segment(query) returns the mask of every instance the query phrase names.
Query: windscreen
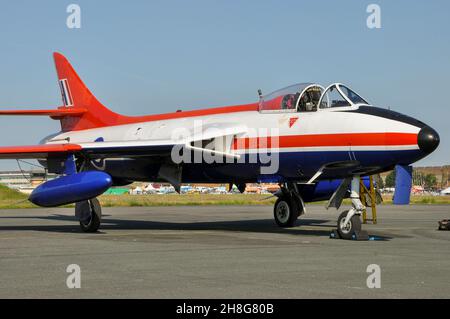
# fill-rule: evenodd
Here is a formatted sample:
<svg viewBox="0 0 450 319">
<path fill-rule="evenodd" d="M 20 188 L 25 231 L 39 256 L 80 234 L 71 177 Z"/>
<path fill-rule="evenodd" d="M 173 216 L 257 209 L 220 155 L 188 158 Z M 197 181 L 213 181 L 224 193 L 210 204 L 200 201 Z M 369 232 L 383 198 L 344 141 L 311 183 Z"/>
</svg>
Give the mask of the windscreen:
<svg viewBox="0 0 450 319">
<path fill-rule="evenodd" d="M 325 93 L 323 94 L 322 99 L 320 103 L 320 108 L 328 108 L 339 107 L 350 106 L 350 104 L 342 95 L 338 90 L 336 85 L 332 85 L 334 86 L 329 87 Z"/>
<path fill-rule="evenodd" d="M 353 104 L 369 104 L 365 100 L 356 93 L 347 87 L 343 85 L 339 85 L 339 87 L 341 90 Z"/>
</svg>

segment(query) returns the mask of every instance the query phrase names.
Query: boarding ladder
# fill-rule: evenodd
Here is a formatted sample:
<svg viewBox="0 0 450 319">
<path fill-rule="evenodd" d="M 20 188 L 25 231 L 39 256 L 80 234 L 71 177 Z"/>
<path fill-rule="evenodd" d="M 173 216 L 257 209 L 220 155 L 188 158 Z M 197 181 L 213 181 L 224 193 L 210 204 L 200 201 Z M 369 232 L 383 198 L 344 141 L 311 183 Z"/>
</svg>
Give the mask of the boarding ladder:
<svg viewBox="0 0 450 319">
<path fill-rule="evenodd" d="M 375 190 L 373 176 L 369 176 L 370 185 L 368 190 L 361 178 L 360 183 L 360 199 L 365 207 L 362 214 L 362 219 L 364 224 L 367 224 L 367 222 L 372 222 L 372 224 L 377 224 L 377 212 L 376 208 L 377 200 L 377 195 Z M 371 219 L 367 218 L 367 211 L 370 207 L 372 218 Z"/>
</svg>

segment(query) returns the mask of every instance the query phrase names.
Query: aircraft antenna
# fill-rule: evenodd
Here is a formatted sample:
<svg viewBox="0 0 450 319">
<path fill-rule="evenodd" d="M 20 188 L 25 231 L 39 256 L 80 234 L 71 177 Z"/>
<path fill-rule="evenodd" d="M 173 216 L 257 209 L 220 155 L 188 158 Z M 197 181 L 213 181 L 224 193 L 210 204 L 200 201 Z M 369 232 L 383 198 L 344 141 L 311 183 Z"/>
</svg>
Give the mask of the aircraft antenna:
<svg viewBox="0 0 450 319">
<path fill-rule="evenodd" d="M 20 164 L 22 162 L 27 164 L 31 166 L 33 166 L 44 169 L 44 180 L 47 181 L 48 173 L 47 168 L 46 168 L 43 166 L 32 163 L 24 160 L 18 159 L 16 159 L 17 164 L 21 173 L 23 177 L 27 182 L 31 184 L 31 179 L 28 179 L 25 174 L 25 173 Z"/>
<path fill-rule="evenodd" d="M 258 95 L 261 100 L 262 98 L 262 90 L 260 89 L 258 89 Z"/>
</svg>

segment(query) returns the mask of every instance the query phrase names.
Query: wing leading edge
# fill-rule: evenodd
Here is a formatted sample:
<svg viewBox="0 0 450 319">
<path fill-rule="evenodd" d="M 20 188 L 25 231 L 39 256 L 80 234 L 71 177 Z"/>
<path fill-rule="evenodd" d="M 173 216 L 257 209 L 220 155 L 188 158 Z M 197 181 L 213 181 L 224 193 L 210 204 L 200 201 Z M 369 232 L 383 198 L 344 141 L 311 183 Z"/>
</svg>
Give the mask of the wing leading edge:
<svg viewBox="0 0 450 319">
<path fill-rule="evenodd" d="M 16 146 L 0 147 L 0 159 L 41 159 L 46 158 L 53 155 L 59 155 L 70 154 L 78 152 L 82 150 L 82 146 L 75 144 L 52 144 L 24 146 Z"/>
<path fill-rule="evenodd" d="M 64 117 L 71 116 L 80 116 L 88 111 L 82 108 L 59 108 L 57 109 L 52 109 L 30 110 L 0 110 L 0 116 L 6 116 L 10 115 L 21 116 L 48 116 L 54 119 L 60 119 Z"/>
</svg>

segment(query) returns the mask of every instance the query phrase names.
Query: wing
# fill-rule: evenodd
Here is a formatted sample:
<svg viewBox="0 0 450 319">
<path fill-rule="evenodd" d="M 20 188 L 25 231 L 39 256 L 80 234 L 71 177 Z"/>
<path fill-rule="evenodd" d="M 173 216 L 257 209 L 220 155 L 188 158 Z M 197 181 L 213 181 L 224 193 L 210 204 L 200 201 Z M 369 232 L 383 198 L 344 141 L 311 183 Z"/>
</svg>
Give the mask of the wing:
<svg viewBox="0 0 450 319">
<path fill-rule="evenodd" d="M 42 159 L 50 157 L 53 155 L 58 156 L 66 154 L 72 154 L 81 151 L 82 147 L 79 145 L 66 143 L 68 144 L 37 145 L 27 146 L 22 146 L 0 147 L 0 159 Z"/>
<path fill-rule="evenodd" d="M 228 157 L 239 158 L 239 155 L 235 154 L 232 149 L 232 145 L 234 138 L 246 132 L 247 128 L 243 126 L 237 126 L 230 123 L 219 123 L 205 126 L 200 134 L 195 134 L 195 132 L 189 132 L 188 136 L 181 138 L 177 141 L 171 140 L 148 140 L 126 141 L 114 141 L 79 143 L 61 143 L 61 139 L 53 141 L 49 140 L 47 144 L 27 146 L 22 146 L 0 147 L 0 159 L 43 159 L 51 157 L 64 157 L 71 154 L 78 155 L 92 159 L 101 158 L 129 158 L 155 156 L 166 157 L 170 156 L 174 147 L 182 148 L 192 152 L 200 152 L 211 153 Z M 54 110 L 14 111 L 0 111 L 0 115 L 44 115 L 54 117 L 64 117 L 83 110 L 58 109 Z"/>
<path fill-rule="evenodd" d="M 213 147 L 203 146 L 202 142 L 206 139 L 189 139 L 176 142 L 169 140 L 154 140 L 132 141 L 106 142 L 81 143 L 77 144 L 69 143 L 56 143 L 26 146 L 20 146 L 0 147 L 0 159 L 44 159 L 50 157 L 59 157 L 72 154 L 85 156 L 92 159 L 101 158 L 129 158 L 155 156 L 170 156 L 174 147 L 183 148 L 190 151 L 197 152 L 205 152 L 223 155 L 226 157 L 234 157 L 238 158 L 240 156 L 231 152 L 231 146 L 222 147 L 219 149 L 215 149 L 213 140 L 223 136 L 214 136 L 208 135 L 208 142 L 212 143 Z M 202 146 L 196 146 L 196 142 Z M 233 140 L 229 139 L 230 145 Z"/>
<path fill-rule="evenodd" d="M 194 132 L 189 132 L 188 136 L 179 139 L 175 141 L 170 139 L 126 141 L 111 141 L 83 143 L 77 144 L 82 148 L 78 151 L 91 159 L 100 158 L 112 158 L 116 157 L 127 158 L 155 156 L 170 156 L 174 146 L 179 149 L 183 148 L 188 151 L 197 152 L 210 153 L 227 157 L 239 158 L 239 155 L 232 152 L 232 145 L 235 137 L 246 132 L 248 128 L 241 126 L 234 126 L 225 123 L 206 126 L 200 134 L 194 134 Z"/>
<path fill-rule="evenodd" d="M 82 154 L 92 158 L 134 157 L 158 155 L 162 156 L 169 155 L 175 143 L 160 143 L 156 142 L 139 142 L 103 143 L 71 144 L 72 143 L 60 144 L 48 144 L 24 146 L 18 146 L 0 147 L 0 159 L 44 159 L 50 157 L 61 157 L 65 155 L 76 154 Z"/>
</svg>

